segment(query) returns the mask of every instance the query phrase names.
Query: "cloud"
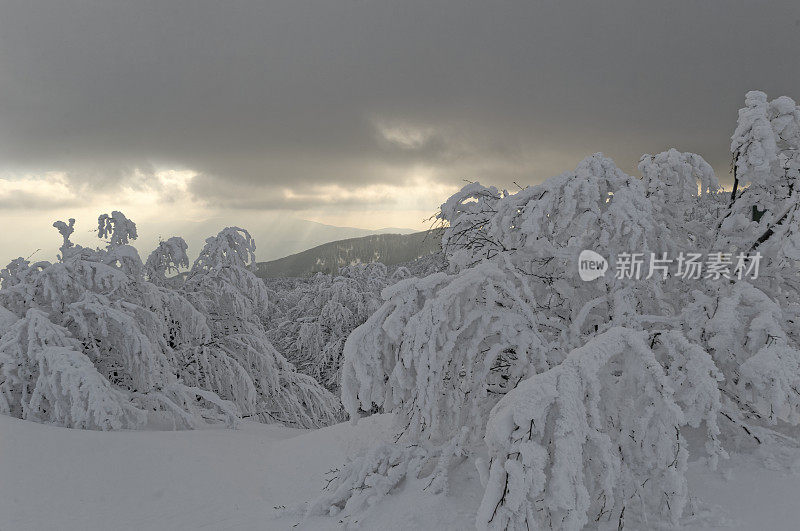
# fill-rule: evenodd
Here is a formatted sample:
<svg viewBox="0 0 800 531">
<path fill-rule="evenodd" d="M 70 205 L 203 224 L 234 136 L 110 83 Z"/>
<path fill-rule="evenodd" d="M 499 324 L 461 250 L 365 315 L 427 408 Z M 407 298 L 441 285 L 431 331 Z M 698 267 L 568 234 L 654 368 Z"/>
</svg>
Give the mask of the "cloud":
<svg viewBox="0 0 800 531">
<path fill-rule="evenodd" d="M 389 207 L 417 184 L 414 173 L 424 167 L 428 186 L 454 186 L 466 179 L 508 186 L 533 183 L 572 167 L 584 156 L 602 150 L 631 173 L 640 155 L 674 147 L 703 154 L 718 170 L 727 171 L 727 144 L 745 91 L 755 88 L 799 98 L 800 76 L 794 51 L 800 48 L 800 8 L 794 0 L 758 3 L 733 0 L 650 2 L 627 1 L 589 2 L 474 1 L 332 2 L 325 0 L 232 1 L 190 0 L 49 0 L 38 2 L 6 2 L 0 21 L 0 170 L 17 175 L 62 173 L 68 198 L 19 190 L 1 197 L 0 208 L 50 208 L 62 201 L 138 190 L 166 203 L 190 199 L 228 208 L 270 209 L 361 208 L 372 202 Z M 155 175 L 168 169 L 198 175 L 170 188 Z M 393 185 L 390 195 L 361 193 Z"/>
<path fill-rule="evenodd" d="M 22 190 L 14 190 L 6 192 L 0 193 L 0 210 L 49 210 L 80 205 L 80 201 L 74 197 L 70 197 L 64 198 L 56 196 L 49 196 Z"/>
<path fill-rule="evenodd" d="M 441 199 L 457 191 L 457 186 L 438 183 L 430 169 L 415 168 L 404 178 L 398 179 L 396 184 L 379 183 L 356 186 L 345 186 L 338 184 L 317 184 L 302 188 L 267 186 L 256 187 L 227 182 L 204 174 L 194 176 L 188 183 L 188 188 L 194 199 L 212 204 L 206 198 L 214 196 L 213 205 L 218 208 L 233 210 L 266 210 L 315 211 L 321 212 L 345 209 L 395 210 L 402 208 L 415 210 L 421 207 L 432 211 Z"/>
<path fill-rule="evenodd" d="M 20 178 L 0 178 L 0 210 L 43 210 L 74 206 L 80 203 L 79 197 L 71 191 L 65 173 L 49 173 L 43 176 L 33 176 L 27 175 Z"/>
</svg>

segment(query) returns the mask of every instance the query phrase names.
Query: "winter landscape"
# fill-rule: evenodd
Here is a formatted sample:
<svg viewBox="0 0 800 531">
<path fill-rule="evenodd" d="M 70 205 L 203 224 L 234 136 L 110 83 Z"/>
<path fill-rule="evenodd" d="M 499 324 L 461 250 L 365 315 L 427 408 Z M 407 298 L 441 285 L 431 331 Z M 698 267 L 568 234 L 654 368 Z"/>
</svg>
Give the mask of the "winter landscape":
<svg viewBox="0 0 800 531">
<path fill-rule="evenodd" d="M 679 104 L 658 79 L 647 89 L 585 70 L 598 84 L 583 90 L 571 65 L 607 46 L 627 57 L 606 66 L 635 74 L 629 43 L 602 29 L 661 17 L 683 21 L 698 40 L 685 39 L 675 24 L 656 23 L 652 31 L 676 47 L 670 54 L 706 54 L 723 66 L 687 64 L 687 78 L 668 68 L 680 88 L 728 77 L 728 51 L 797 43 L 800 12 L 792 3 L 761 11 L 745 5 L 724 15 L 752 32 L 752 43 L 705 24 L 714 11 L 639 7 L 540 6 L 453 11 L 415 4 L 409 11 L 357 2 L 347 6 L 211 6 L 187 11 L 165 5 L 67 2 L 42 9 L 0 0 L 0 124 L 0 189 L 0 246 L 10 261 L 0 269 L 0 530 L 356 530 L 799 529 L 800 521 L 800 111 L 800 82 L 787 94 L 770 90 L 800 80 L 796 64 L 780 61 L 761 86 L 745 74 Z M 529 63 L 514 53 L 529 43 L 528 23 L 545 32 L 564 27 L 564 44 L 579 42 L 580 58 L 555 49 Z M 549 116 L 551 102 L 518 87 L 527 84 L 560 99 L 558 126 Z M 457 66 L 464 56 L 470 68 L 495 76 L 465 83 Z M 639 112 L 635 122 L 609 116 L 618 103 Z M 780 12 L 795 31 L 763 30 Z M 558 77 L 520 74 L 519 65 L 538 66 Z M 662 42 L 638 32 L 633 37 L 654 51 Z M 630 149 L 667 142 L 630 160 Z M 742 64 L 767 64 L 760 55 L 744 55 Z M 675 146 L 710 147 L 706 155 Z"/>
<path fill-rule="evenodd" d="M 628 176 L 600 153 L 585 158 L 576 169 L 512 193 L 471 183 L 443 203 L 436 217 L 443 224 L 442 251 L 390 269 L 381 263 L 346 265 L 336 275 L 261 280 L 254 273 L 256 243 L 245 229 L 230 226 L 209 239 L 192 265 L 181 237 L 165 239 L 143 260 L 131 243 L 137 236 L 136 224 L 119 211 L 99 216 L 97 234 L 104 244 L 94 249 L 72 243 L 75 219 L 52 224 L 63 239 L 56 262 L 15 259 L 0 272 L 2 315 L 0 349 L 3 473 L 5 526 L 16 527 L 274 526 L 435 528 L 476 526 L 481 529 L 632 527 L 723 524 L 728 516 L 691 489 L 691 482 L 723 490 L 715 471 L 729 483 L 749 468 L 779 494 L 800 493 L 800 311 L 797 261 L 800 248 L 800 107 L 786 95 L 772 100 L 756 91 L 747 93 L 732 140 L 736 186 L 725 192 L 702 156 L 673 150 L 641 157 L 638 176 Z M 141 507 L 169 502 L 167 514 L 140 518 L 118 503 L 132 487 Z M 583 279 L 585 251 L 599 248 L 613 259 L 596 267 L 597 278 Z M 53 505 L 75 497 L 74 510 L 42 513 L 24 500 L 46 497 Z M 116 468 L 123 477 L 144 475 L 141 486 L 109 487 L 104 472 Z M 104 436 L 36 425 L 29 421 L 82 430 L 125 431 Z M 205 510 L 221 505 L 208 516 L 184 506 L 200 501 Z M 173 498 L 173 482 L 180 482 L 183 500 Z M 141 471 L 147 465 L 159 464 L 154 476 Z M 41 461 L 44 456 L 58 456 L 49 468 Z M 247 485 L 247 496 L 230 496 Z M 197 436 L 171 431 L 197 429 Z M 228 473 L 229 490 L 219 484 Z"/>
</svg>

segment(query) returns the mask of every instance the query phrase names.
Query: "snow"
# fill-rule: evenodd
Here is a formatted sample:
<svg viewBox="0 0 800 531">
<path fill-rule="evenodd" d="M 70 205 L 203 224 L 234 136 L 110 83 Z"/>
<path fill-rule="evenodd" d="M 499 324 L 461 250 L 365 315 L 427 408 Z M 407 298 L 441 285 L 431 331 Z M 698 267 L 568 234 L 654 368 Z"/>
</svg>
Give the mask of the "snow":
<svg viewBox="0 0 800 531">
<path fill-rule="evenodd" d="M 343 529 L 339 518 L 317 517 L 302 519 L 304 503 L 317 497 L 325 483 L 326 472 L 339 466 L 347 455 L 374 442 L 389 429 L 389 415 L 379 415 L 314 431 L 244 421 L 237 430 L 211 428 L 189 431 L 126 431 L 104 432 L 71 429 L 27 422 L 0 414 L 0 530 L 42 530 L 257 529 Z M 797 494 L 800 490 L 800 462 L 791 470 L 769 470 L 757 457 L 734 454 L 714 472 L 701 461 L 691 461 L 687 475 L 691 492 L 700 495 L 716 515 L 687 528 L 697 530 L 727 522 L 731 531 L 759 529 L 783 530 L 795 529 L 800 516 Z M 359 516 L 359 521 L 347 524 L 351 529 L 471 529 L 482 494 L 476 468 L 466 462 L 451 472 L 449 495 L 430 495 L 423 491 L 424 482 L 409 482 Z"/>
<path fill-rule="evenodd" d="M 573 170 L 513 194 L 473 183 L 442 205 L 438 220 L 445 225 L 443 270 L 416 279 L 403 267 L 389 278 L 386 266 L 349 266 L 336 277 L 321 275 L 307 283 L 288 279 L 266 285 L 254 275 L 255 243 L 246 230 L 231 226 L 210 239 L 187 275 L 166 276 L 188 266 L 185 241 L 176 237 L 161 243 L 144 265 L 129 241 L 137 237 L 135 224 L 117 210 L 98 219 L 98 236 L 107 240 L 105 251 L 71 244 L 74 221 L 53 223 L 64 239 L 58 263 L 17 260 L 0 271 L 0 411 L 11 416 L 0 421 L 0 529 L 236 529 L 402 529 L 651 528 L 731 525 L 735 528 L 794 528 L 800 512 L 787 494 L 800 492 L 800 312 L 796 260 L 800 253 L 800 109 L 792 101 L 749 92 L 732 141 L 736 182 L 730 195 L 721 190 L 710 166 L 698 155 L 671 150 L 641 159 L 642 178 L 627 175 L 601 153 L 588 157 Z M 610 257 L 679 254 L 692 248 L 714 257 L 755 252 L 764 259 L 763 275 L 741 278 L 608 275 L 586 283 L 576 277 L 575 258 L 594 248 Z M 75 431 L 66 427 L 119 430 L 112 434 Z M 342 405 L 354 422 L 333 425 L 343 419 Z M 195 432 L 159 432 L 169 426 Z"/>
<path fill-rule="evenodd" d="M 800 518 L 800 508 L 797 503 L 800 486 L 800 469 L 796 466 L 789 470 L 772 470 L 765 468 L 764 463 L 756 457 L 736 453 L 718 472 L 712 472 L 701 462 L 691 462 L 687 475 L 691 491 L 698 493 L 709 507 L 718 509 L 720 516 L 716 526 L 732 531 L 747 531 L 756 529 L 775 530 L 790 530 L 797 529 Z M 688 530 L 696 530 L 713 528 L 710 523 L 687 526 Z"/>
<path fill-rule="evenodd" d="M 340 461 L 345 452 L 356 448 L 358 438 L 381 429 L 380 418 L 360 423 L 357 428 L 344 424 L 315 432 L 243 421 L 238 429 L 205 429 L 193 431 L 132 431 L 98 432 L 41 425 L 0 415 L 0 529 L 221 529 L 288 528 L 300 518 L 276 520 L 276 506 L 290 507 L 298 501 L 317 496 L 324 484 L 323 474 Z"/>
</svg>

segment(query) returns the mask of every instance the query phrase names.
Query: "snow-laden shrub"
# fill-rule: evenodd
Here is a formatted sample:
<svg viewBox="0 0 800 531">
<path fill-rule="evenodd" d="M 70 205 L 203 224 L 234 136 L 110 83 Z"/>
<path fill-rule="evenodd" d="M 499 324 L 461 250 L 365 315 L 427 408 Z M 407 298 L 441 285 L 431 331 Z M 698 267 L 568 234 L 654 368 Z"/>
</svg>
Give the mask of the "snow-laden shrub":
<svg viewBox="0 0 800 531">
<path fill-rule="evenodd" d="M 439 455 L 466 427 L 470 435 L 460 451 L 475 458 L 486 446 L 490 461 L 477 464 L 487 488 L 477 519 L 478 527 L 578 529 L 587 524 L 647 527 L 678 524 L 686 504 L 686 428 L 704 435 L 703 448 L 711 464 L 726 456 L 725 448 L 798 443 L 793 426 L 800 424 L 800 287 L 796 260 L 800 259 L 800 163 L 800 108 L 786 97 L 769 102 L 762 93 L 748 93 L 732 143 L 737 184 L 732 195 L 722 192 L 710 166 L 697 155 L 672 150 L 640 160 L 641 179 L 626 175 L 599 153 L 581 162 L 576 169 L 512 194 L 472 183 L 440 207 L 449 272 L 404 281 L 383 291 L 385 302 L 346 342 L 341 399 L 352 418 L 378 411 L 395 413 L 398 445 L 425 445 L 427 455 Z M 729 276 L 678 275 L 675 262 L 668 271 L 648 270 L 651 255 L 731 253 Z M 345 484 L 353 496 L 374 480 L 352 467 L 334 483 L 333 511 L 348 507 Z M 609 259 L 609 271 L 589 283 L 577 275 L 578 255 L 592 249 Z M 736 254 L 762 253 L 759 277 L 744 279 L 735 272 Z M 614 267 L 628 253 L 642 253 L 646 258 L 638 272 Z M 353 460 L 367 470 L 380 469 L 380 459 Z"/>
<path fill-rule="evenodd" d="M 690 420 L 677 402 L 674 375 L 667 374 L 649 346 L 648 334 L 615 327 L 570 353 L 564 362 L 521 383 L 496 405 L 486 426 L 486 442 L 489 452 L 488 464 L 480 463 L 486 490 L 477 515 L 478 528 L 505 529 L 541 528 L 580 529 L 591 521 L 615 521 L 621 528 L 626 519 L 637 522 L 635 527 L 647 525 L 648 517 L 665 518 L 670 524 L 677 524 L 686 504 L 688 491 L 685 475 L 688 454 L 681 430 Z M 680 368 L 682 380 L 691 379 L 690 392 L 696 388 L 712 390 L 711 396 L 695 394 L 693 425 L 705 419 L 714 424 L 719 408 L 713 363 L 700 352 L 703 363 Z M 686 352 L 683 357 L 690 359 L 699 353 Z"/>
<path fill-rule="evenodd" d="M 646 193 L 652 204 L 658 221 L 670 231 L 668 240 L 677 252 L 693 247 L 702 250 L 708 249 L 710 245 L 708 226 L 718 219 L 725 204 L 718 196 L 723 193 L 712 168 L 701 156 L 693 153 L 682 153 L 674 149 L 653 156 L 648 154 L 641 158 L 638 167 L 647 190 Z"/>
<path fill-rule="evenodd" d="M 378 503 L 387 495 L 410 479 L 423 479 L 426 483 L 424 489 L 431 494 L 448 493 L 447 471 L 453 461 L 462 459 L 465 455 L 465 445 L 470 431 L 465 427 L 445 445 L 433 446 L 392 442 L 381 444 L 370 449 L 365 453 L 347 461 L 340 469 L 332 470 L 326 490 L 331 489 L 313 502 L 306 510 L 306 515 L 310 516 L 343 514 L 351 515 Z"/>
<path fill-rule="evenodd" d="M 800 187 L 797 182 L 800 175 L 800 109 L 793 100 L 785 96 L 769 102 L 763 92 L 753 91 L 746 94 L 746 107 L 739 111 L 739 120 L 731 144 L 735 180 L 728 210 L 719 222 L 717 234 L 718 246 L 742 252 L 760 252 L 771 263 L 777 283 L 783 283 L 780 277 L 796 275 L 796 268 L 792 261 L 800 259 L 800 214 L 797 209 L 800 204 Z"/>
<path fill-rule="evenodd" d="M 728 420 L 737 428 L 734 433 L 760 442 L 773 436 L 764 426 L 774 426 L 780 422 L 795 425 L 800 423 L 800 361 L 797 304 L 784 309 L 764 292 L 743 281 L 720 288 L 713 298 L 697 293 L 695 301 L 687 307 L 687 316 L 708 316 L 687 323 L 691 338 L 709 352 L 715 363 L 727 378 L 721 386 L 723 410 Z"/>
<path fill-rule="evenodd" d="M 419 474 L 429 456 L 423 448 L 415 445 L 409 446 L 386 443 L 370 449 L 366 455 L 358 457 L 344 464 L 335 479 L 335 489 L 316 500 L 307 510 L 307 515 L 335 515 L 342 511 L 348 514 L 362 510 L 377 503 L 407 478 L 415 476 Z"/>
<path fill-rule="evenodd" d="M 422 279 L 414 278 L 402 281 L 384 290 L 387 302 L 350 336 L 345 346 L 345 359 L 342 383 L 342 401 L 351 418 L 376 410 L 400 412 L 409 435 L 443 441 L 463 426 L 483 426 L 493 404 L 520 381 L 534 372 L 548 368 L 547 354 L 551 347 L 536 327 L 540 320 L 534 307 L 535 303 L 525 292 L 520 276 L 502 269 L 491 261 L 469 269 L 456 277 L 441 272 Z"/>
<path fill-rule="evenodd" d="M 0 345 L 0 375 L 3 379 L 0 385 L 0 411 L 19 418 L 41 421 L 51 421 L 68 426 L 93 429 L 116 429 L 124 427 L 136 427 L 144 422 L 143 412 L 131 404 L 128 396 L 113 387 L 95 368 L 92 362 L 82 351 L 82 346 L 67 330 L 50 322 L 46 314 L 39 310 L 32 308 L 3 334 Z"/>
<path fill-rule="evenodd" d="M 120 212 L 99 218 L 99 233 L 109 240 L 105 249 L 89 249 L 74 245 L 69 238 L 74 229 L 74 220 L 54 224 L 63 237 L 60 260 L 56 263 L 42 262 L 31 264 L 21 259 L 14 260 L 1 274 L 0 303 L 27 323 L 25 335 L 12 326 L 0 339 L 4 346 L 3 373 L 12 373 L 14 364 L 32 369 L 25 378 L 7 378 L 3 385 L 4 404 L 21 404 L 20 408 L 3 407 L 5 412 L 24 418 L 73 426 L 107 429 L 142 424 L 146 412 L 164 417 L 175 426 L 190 427 L 205 420 L 226 420 L 231 424 L 237 414 L 234 406 L 203 390 L 197 390 L 179 381 L 173 368 L 173 353 L 167 343 L 166 308 L 180 306 L 178 294 L 162 292 L 141 278 L 142 264 L 135 249 L 126 243 L 136 236 L 135 225 Z M 57 351 L 36 347 L 33 337 L 48 338 L 43 344 L 64 347 Z M 27 396 L 43 396 L 34 409 L 26 405 Z"/>
<path fill-rule="evenodd" d="M 335 421 L 338 408 L 337 399 L 311 379 L 300 374 L 269 344 L 260 316 L 267 302 L 265 286 L 246 268 L 253 262 L 254 241 L 241 229 L 225 229 L 217 238 L 210 238 L 184 287 L 177 287 L 181 279 L 165 277 L 188 263 L 185 243 L 179 238 L 169 238 L 143 263 L 129 241 L 136 238 L 136 225 L 118 211 L 98 219 L 98 235 L 108 240 L 105 249 L 89 249 L 71 243 L 74 221 L 53 223 L 63 238 L 59 261 L 30 263 L 18 258 L 0 272 L 0 303 L 16 323 L 5 326 L 0 341 L 0 411 L 22 418 L 82 428 L 107 429 L 138 426 L 150 420 L 170 423 L 175 427 L 193 427 L 205 422 L 225 420 L 230 425 L 241 415 L 283 421 L 302 426 L 314 426 Z"/>
<path fill-rule="evenodd" d="M 381 304 L 380 293 L 385 287 L 412 275 L 408 268 L 400 266 L 391 271 L 382 263 L 356 264 L 340 268 L 337 276 L 319 273 L 307 279 L 300 279 L 286 287 L 286 281 L 274 281 L 269 284 L 275 295 L 274 311 L 269 320 L 268 337 L 280 352 L 297 367 L 298 371 L 311 376 L 333 392 L 337 392 L 340 385 L 344 343 L 352 331 L 365 322 Z"/>
<path fill-rule="evenodd" d="M 546 271 L 573 272 L 574 268 L 564 269 L 584 248 L 598 248 L 609 254 L 629 250 L 632 245 L 637 249 L 657 251 L 664 242 L 662 226 L 655 221 L 653 203 L 648 199 L 643 181 L 623 173 L 611 160 L 598 153 L 580 162 L 576 169 L 551 178 L 539 185 L 526 188 L 514 194 L 497 194 L 495 188 L 485 188 L 476 183 L 468 185 L 442 205 L 438 217 L 450 224 L 442 238 L 450 253 L 449 263 L 462 267 L 503 254 L 509 256 L 524 273 L 541 275 L 542 266 L 547 266 Z"/>
<path fill-rule="evenodd" d="M 208 238 L 183 287 L 183 292 L 206 317 L 210 330 L 209 342 L 191 345 L 184 356 L 188 361 L 180 375 L 200 387 L 209 387 L 238 405 L 243 416 L 269 422 L 279 421 L 304 427 L 313 427 L 334 423 L 338 418 L 338 400 L 311 378 L 298 372 L 270 343 L 265 325 L 269 302 L 266 285 L 252 272 L 255 262 L 255 242 L 246 230 L 230 226 L 214 237 Z"/>
<path fill-rule="evenodd" d="M 174 274 L 179 272 L 183 268 L 188 268 L 190 264 L 187 252 L 188 247 L 185 241 L 179 237 L 172 237 L 165 241 L 160 241 L 158 247 L 152 251 L 144 265 L 144 273 L 147 280 L 154 284 L 161 286 L 174 286 L 180 283 L 181 279 L 178 275 L 168 278 L 166 274 Z"/>
<path fill-rule="evenodd" d="M 610 160 L 596 154 L 581 163 L 574 173 L 566 173 L 535 187 L 501 197 L 482 192 L 478 185 L 469 185 L 442 207 L 443 216 L 462 211 L 470 219 L 481 202 L 492 202 L 496 218 L 486 220 L 469 235 L 458 217 L 443 238 L 451 242 L 451 273 L 403 281 L 384 291 L 385 304 L 346 342 L 342 400 L 351 416 L 377 408 L 402 412 L 417 434 L 445 439 L 467 419 L 482 425 L 491 406 L 522 379 L 562 362 L 567 351 L 583 343 L 585 338 L 614 324 L 642 326 L 642 320 L 653 314 L 671 311 L 650 291 L 636 292 L 610 274 L 592 284 L 579 281 L 574 265 L 581 250 L 603 242 L 611 249 L 627 250 L 630 246 L 655 247 L 660 233 L 641 182 L 619 171 Z M 656 289 L 654 280 L 646 283 Z"/>
</svg>

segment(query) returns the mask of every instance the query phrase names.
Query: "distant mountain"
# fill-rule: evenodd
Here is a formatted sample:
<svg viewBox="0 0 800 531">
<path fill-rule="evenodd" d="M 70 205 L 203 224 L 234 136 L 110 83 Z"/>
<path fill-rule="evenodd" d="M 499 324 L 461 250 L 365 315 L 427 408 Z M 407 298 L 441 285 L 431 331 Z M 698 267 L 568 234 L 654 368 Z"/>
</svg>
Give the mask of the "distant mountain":
<svg viewBox="0 0 800 531">
<path fill-rule="evenodd" d="M 251 223 L 243 226 L 251 228 L 250 232 L 256 240 L 258 258 L 262 260 L 272 260 L 287 256 L 288 254 L 297 253 L 325 243 L 351 238 L 358 238 L 364 236 L 389 233 L 396 234 L 410 234 L 416 232 L 412 229 L 394 228 L 386 228 L 373 230 L 349 227 L 333 226 L 311 221 L 288 217 L 281 219 L 272 219 L 264 224 Z"/>
<path fill-rule="evenodd" d="M 441 251 L 441 229 L 408 234 L 377 234 L 331 242 L 280 259 L 258 263 L 257 275 L 263 278 L 294 277 L 305 277 L 319 272 L 334 273 L 342 266 L 359 263 L 381 262 L 389 266 L 410 261 Z"/>
<path fill-rule="evenodd" d="M 203 247 L 206 239 L 228 226 L 237 226 L 247 229 L 257 242 L 256 255 L 259 260 L 272 260 L 305 250 L 329 242 L 381 233 L 406 234 L 413 233 L 420 229 L 389 228 L 369 229 L 329 225 L 300 218 L 292 214 L 243 209 L 238 211 L 227 211 L 222 215 L 195 220 L 183 218 L 177 219 L 173 213 L 168 220 L 157 217 L 134 218 L 140 237 L 132 242 L 144 261 L 160 241 L 178 235 L 187 242 L 190 261 L 195 259 Z M 0 234 L 0 267 L 19 256 L 27 257 L 31 254 L 33 260 L 56 260 L 58 233 L 46 226 L 40 230 L 36 228 L 32 232 L 6 231 Z M 91 248 L 106 245 L 96 237 L 97 216 L 83 215 L 77 217 L 76 230 L 72 238 L 72 242 Z"/>
<path fill-rule="evenodd" d="M 411 229 L 387 228 L 372 230 L 359 228 L 334 226 L 298 218 L 292 215 L 261 212 L 240 211 L 231 213 L 223 217 L 214 217 L 198 221 L 183 221 L 171 223 L 167 228 L 155 225 L 151 220 L 137 222 L 140 238 L 134 242 L 144 260 L 157 245 L 160 238 L 165 239 L 175 235 L 183 237 L 189 245 L 188 253 L 191 260 L 195 259 L 203 246 L 206 238 L 216 235 L 223 227 L 236 226 L 247 229 L 256 241 L 256 253 L 258 260 L 273 260 L 329 242 L 389 232 L 400 234 L 409 234 L 417 231 Z M 87 232 L 84 239 L 78 238 L 76 242 L 91 246 L 100 245 L 95 233 Z M 52 241 L 53 236 L 47 233 Z"/>
</svg>

